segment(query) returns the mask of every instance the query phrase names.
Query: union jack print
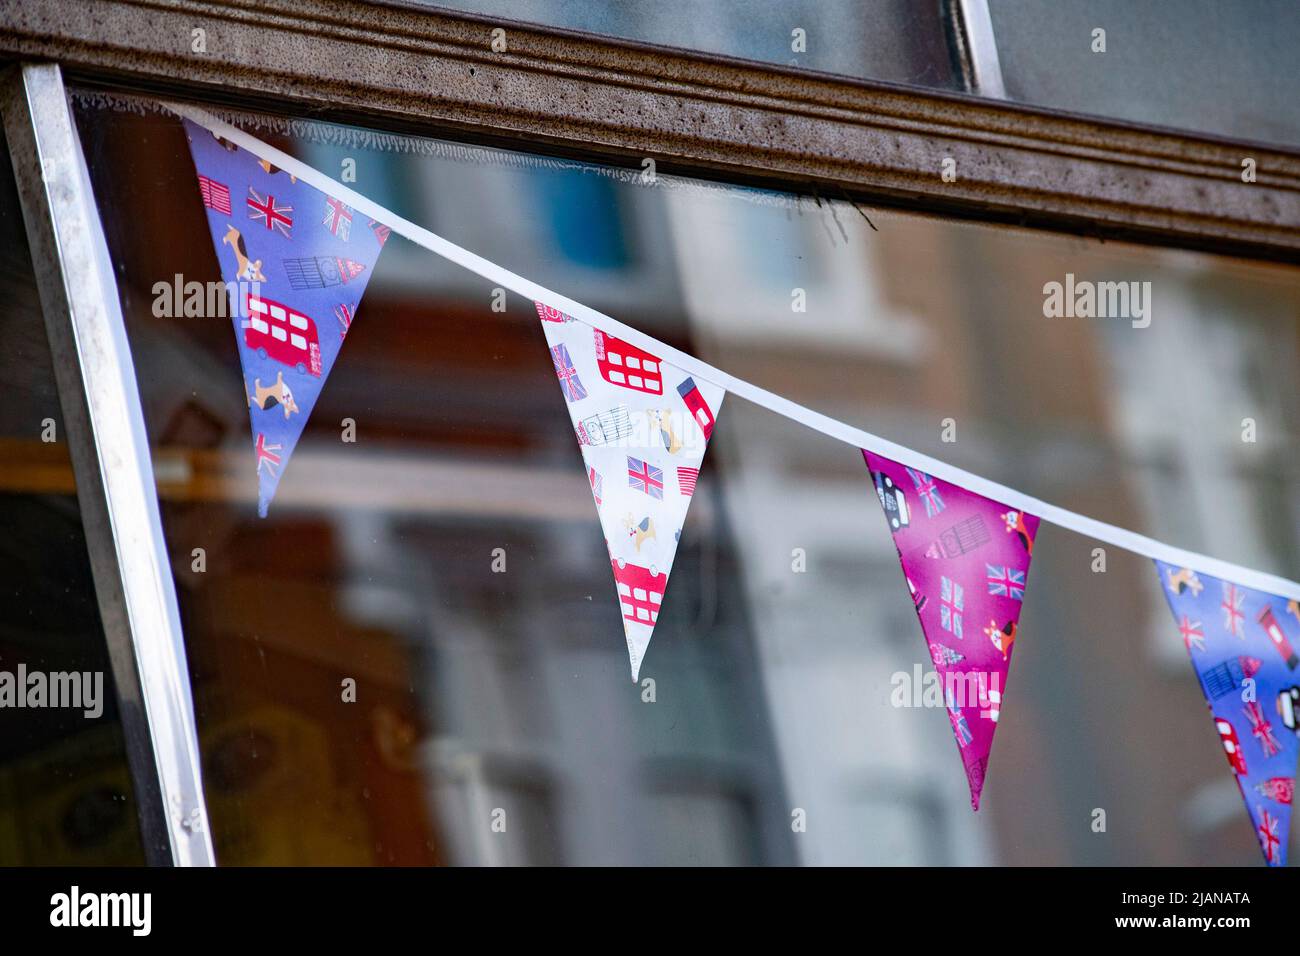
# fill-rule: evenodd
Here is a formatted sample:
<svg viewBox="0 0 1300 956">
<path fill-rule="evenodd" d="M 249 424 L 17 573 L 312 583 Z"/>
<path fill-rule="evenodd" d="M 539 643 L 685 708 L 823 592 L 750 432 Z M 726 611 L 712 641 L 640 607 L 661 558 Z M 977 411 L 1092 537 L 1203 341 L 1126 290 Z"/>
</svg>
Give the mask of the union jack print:
<svg viewBox="0 0 1300 956">
<path fill-rule="evenodd" d="M 1243 629 L 1244 619 L 1244 613 L 1242 607 L 1245 597 L 1244 591 L 1231 582 L 1223 582 L 1223 599 L 1220 606 L 1224 613 L 1224 625 L 1228 632 L 1238 638 L 1245 638 Z"/>
<path fill-rule="evenodd" d="M 992 565 L 986 564 L 988 594 L 1005 596 L 1015 600 L 1022 601 L 1026 584 L 1026 571 L 999 565 Z"/>
<path fill-rule="evenodd" d="M 345 338 L 353 321 L 355 308 L 355 304 L 350 306 L 345 304 L 340 304 L 334 307 L 334 313 L 341 326 L 340 335 L 341 339 Z"/>
<path fill-rule="evenodd" d="M 1243 707 L 1243 711 L 1251 725 L 1252 734 L 1259 743 L 1266 757 L 1274 756 L 1281 751 L 1281 746 L 1275 736 L 1271 724 L 1258 701 L 1250 701 Z"/>
<path fill-rule="evenodd" d="M 275 454 L 283 449 L 280 444 L 267 445 L 265 434 L 259 432 L 256 443 L 257 469 L 260 474 L 265 465 L 268 474 L 272 477 L 277 476 L 277 470 L 281 463 L 281 455 Z"/>
<path fill-rule="evenodd" d="M 628 478 L 629 486 L 661 501 L 664 495 L 663 470 L 645 461 L 631 456 L 627 456 Z"/>
<path fill-rule="evenodd" d="M 322 223 L 329 229 L 331 233 L 344 241 L 349 239 L 352 211 L 350 207 L 335 198 L 327 196 Z"/>
<path fill-rule="evenodd" d="M 275 229 L 286 237 L 291 237 L 293 220 L 288 214 L 294 212 L 293 207 L 287 204 L 280 205 L 275 202 L 274 196 L 269 194 L 264 199 L 251 185 L 248 190 L 249 195 L 246 201 L 249 210 L 249 218 L 264 224 L 268 230 Z"/>
<path fill-rule="evenodd" d="M 1192 622 L 1187 615 L 1183 615 L 1179 623 L 1179 630 L 1186 648 L 1189 652 L 1194 648 L 1198 650 L 1205 650 L 1205 635 L 1201 622 Z"/>
<path fill-rule="evenodd" d="M 373 219 L 368 221 L 368 226 L 372 229 L 381 248 L 385 245 L 391 231 L 391 228 Z"/>
<path fill-rule="evenodd" d="M 953 693 L 950 689 L 947 693 L 947 709 L 956 739 L 960 748 L 964 749 L 974 740 L 966 717 L 955 705 Z"/>
<path fill-rule="evenodd" d="M 1269 865 L 1277 865 L 1280 861 L 1279 819 L 1275 817 L 1266 809 L 1258 807 L 1261 818 L 1261 822 L 1257 829 L 1257 833 L 1263 851 Z"/>
<path fill-rule="evenodd" d="M 594 467 L 588 467 L 588 474 L 589 482 L 595 502 L 599 507 L 602 503 L 603 480 L 601 476 Z"/>
<path fill-rule="evenodd" d="M 934 479 L 925 473 L 908 467 L 906 471 L 913 483 L 918 495 L 924 503 L 927 517 L 933 517 L 942 512 L 945 507 Z"/>
<path fill-rule="evenodd" d="M 587 397 L 587 391 L 579 378 L 567 348 L 563 343 L 551 348 L 554 366 L 566 398 L 570 402 L 578 401 Z"/>
<path fill-rule="evenodd" d="M 198 177 L 201 195 L 205 206 L 225 215 L 231 215 L 232 211 L 230 192 L 228 187 L 223 184 L 201 174 Z"/>
<path fill-rule="evenodd" d="M 962 613 L 964 609 L 964 588 L 946 576 L 941 576 L 940 613 L 941 624 L 944 629 L 952 633 L 959 639 L 963 639 L 963 624 Z"/>
<path fill-rule="evenodd" d="M 688 497 L 693 495 L 698 480 L 699 472 L 699 468 L 681 466 L 676 469 L 681 494 Z"/>
</svg>

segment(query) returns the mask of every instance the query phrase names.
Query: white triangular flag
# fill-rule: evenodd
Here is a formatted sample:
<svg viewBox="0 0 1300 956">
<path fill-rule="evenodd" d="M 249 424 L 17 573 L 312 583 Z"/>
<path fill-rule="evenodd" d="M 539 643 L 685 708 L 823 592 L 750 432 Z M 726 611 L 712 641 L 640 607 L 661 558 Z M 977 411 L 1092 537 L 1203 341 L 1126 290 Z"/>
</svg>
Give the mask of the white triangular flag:
<svg viewBox="0 0 1300 956">
<path fill-rule="evenodd" d="M 632 675 L 635 682 L 659 615 L 678 542 L 708 442 L 725 393 L 722 388 L 694 377 L 638 348 L 538 302 L 537 307 L 554 366 L 574 426 L 606 542 L 621 607 Z"/>
</svg>

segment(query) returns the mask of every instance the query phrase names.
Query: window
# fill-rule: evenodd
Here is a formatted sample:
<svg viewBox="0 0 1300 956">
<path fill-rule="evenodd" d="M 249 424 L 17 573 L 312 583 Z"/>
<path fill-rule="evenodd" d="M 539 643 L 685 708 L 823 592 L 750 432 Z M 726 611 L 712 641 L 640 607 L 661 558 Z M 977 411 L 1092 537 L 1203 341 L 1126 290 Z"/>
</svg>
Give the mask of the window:
<svg viewBox="0 0 1300 956">
<path fill-rule="evenodd" d="M 159 310 L 159 284 L 218 278 L 181 129 L 154 96 L 235 109 L 234 122 L 461 245 L 795 400 L 1092 515 L 1293 578 L 1300 549 L 1296 439 L 1300 237 L 1293 105 L 1279 98 L 1297 15 L 1283 2 L 1181 3 L 1176 15 L 1100 0 L 1061 9 L 1027 0 L 594 4 L 547 0 L 241 0 L 238 11 L 191 0 L 8 0 L 0 16 L 7 128 L 58 133 L 67 78 L 93 182 L 18 191 L 39 242 L 42 217 L 97 203 L 112 260 L 109 279 L 86 275 L 102 232 L 91 216 L 31 261 L 9 181 L 0 184 L 0 221 L 18 266 L 1 280 L 16 308 L 1 312 L 0 528 L 16 620 L 0 626 L 0 671 L 15 647 L 60 666 L 140 671 L 97 722 L 27 711 L 0 751 L 0 861 L 209 863 L 209 829 L 221 863 L 1097 863 L 1256 863 L 1234 792 L 1201 722 L 1205 711 L 1143 560 L 1111 551 L 1108 574 L 1080 575 L 1096 542 L 1046 529 L 983 810 L 972 816 L 945 717 L 892 699 L 929 662 L 859 455 L 737 399 L 720 413 L 666 594 L 625 581 L 629 606 L 661 620 L 644 671 L 656 693 L 627 683 L 618 598 L 531 303 L 507 296 L 399 237 L 388 243 L 357 315 L 316 317 L 259 292 L 248 333 L 310 377 L 315 348 L 357 319 L 267 519 L 258 520 L 247 407 L 229 322 Z M 1045 317 L 1045 284 L 1070 280 L 1148 283 L 1146 323 Z M 78 466 L 99 465 L 99 483 L 74 486 L 58 406 L 90 395 L 111 380 L 118 438 L 134 453 L 112 471 L 95 442 L 71 443 Z M 45 304 L 48 331 L 114 337 L 99 356 L 48 354 L 32 279 L 109 309 Z M 614 349 L 601 370 L 656 388 L 643 355 Z M 70 168 L 11 143 L 17 179 Z M 1098 805 L 1118 809 L 1104 838 L 1073 825 Z M 136 562 L 136 576 L 98 574 L 108 555 Z M 102 495 L 132 520 L 95 521 Z M 945 418 L 957 423 L 956 445 L 938 438 Z M 590 433 L 623 424 L 594 416 Z"/>
<path fill-rule="evenodd" d="M 1202 712 L 1194 682 L 1144 652 L 1154 625 L 1131 634 L 1106 623 L 1149 616 L 1143 561 L 1112 553 L 1110 575 L 1081 575 L 1093 543 L 1054 529 L 1034 568 L 1035 584 L 998 738 L 986 812 L 973 818 L 944 715 L 890 706 L 895 681 L 926 661 L 894 554 L 858 453 L 738 400 L 723 406 L 642 676 L 655 679 L 654 703 L 628 682 L 609 564 L 532 303 L 512 297 L 495 313 L 491 286 L 397 237 L 391 238 L 267 519 L 257 519 L 247 413 L 229 320 L 156 316 L 154 284 L 172 277 L 219 278 L 179 121 L 139 100 L 82 96 L 77 114 L 119 280 L 190 654 L 217 855 L 223 863 L 1137 863 L 1254 862 L 1251 843 L 1231 838 L 1240 820 L 1195 811 L 1225 783 L 1216 751 L 1165 715 Z M 247 125 L 327 171 L 351 157 L 394 209 L 505 265 L 791 398 L 1081 510 L 1194 548 L 1199 520 L 1154 485 L 1140 423 L 1165 419 L 1167 433 L 1237 433 L 1241 414 L 1229 400 L 1187 412 L 1183 397 L 1206 375 L 1223 383 L 1225 397 L 1252 390 L 1275 438 L 1240 454 L 1232 479 L 1236 534 L 1217 540 L 1224 556 L 1283 573 L 1300 545 L 1291 532 L 1255 518 L 1262 500 L 1296 510 L 1300 478 L 1282 450 L 1295 442 L 1296 380 L 1268 370 L 1297 349 L 1300 281 L 1294 269 L 1199 253 L 1088 240 L 664 175 L 652 183 L 615 167 L 257 115 Z M 1150 281 L 1150 320 L 1045 318 L 1044 283 L 1076 279 Z M 597 264 L 556 240 L 550 211 L 571 187 L 578 198 L 565 229 L 583 230 L 583 214 L 623 233 L 624 258 Z M 1123 807 L 1107 840 L 1065 825 L 1096 806 Z M 1173 485 L 1208 473 L 1195 454 L 1165 459 Z M 1153 779 L 1146 767 L 1153 749 L 1186 774 Z M 789 824 L 796 809 L 822 822 L 797 836 Z M 960 441 L 941 445 L 939 421 L 956 417 Z M 478 201 L 501 212 L 494 219 L 456 214 Z M 356 420 L 358 442 L 340 441 L 342 419 Z M 357 681 L 357 703 L 340 701 L 344 680 Z M 206 549 L 207 570 L 192 571 L 192 548 Z M 506 554 L 506 574 L 492 571 L 494 548 Z M 805 553 L 809 574 L 792 569 L 794 551 Z"/>
<path fill-rule="evenodd" d="M 595 3 L 571 0 L 417 0 L 503 22 L 522 21 L 803 69 L 950 89 L 959 88 L 960 76 L 952 69 L 941 2 L 919 3 L 898 0 L 715 0 L 704 4 L 683 0 L 657 0 L 653 3 Z"/>
<path fill-rule="evenodd" d="M 987 0 L 1008 95 L 1025 102 L 1163 126 L 1173 126 L 1247 140 L 1300 145 L 1300 110 L 1281 78 L 1289 71 L 1300 43 L 1300 8 L 1288 0 L 1239 0 L 1228 6 L 1209 0 L 1185 0 L 1172 4 L 1093 0 L 1064 4 L 1041 0 Z"/>
</svg>

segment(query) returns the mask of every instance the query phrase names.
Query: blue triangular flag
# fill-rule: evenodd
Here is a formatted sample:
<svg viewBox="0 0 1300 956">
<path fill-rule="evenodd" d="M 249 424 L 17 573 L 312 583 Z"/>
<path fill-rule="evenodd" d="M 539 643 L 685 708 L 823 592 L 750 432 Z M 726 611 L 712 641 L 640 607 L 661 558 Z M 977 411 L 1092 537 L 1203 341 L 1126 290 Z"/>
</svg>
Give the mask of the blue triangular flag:
<svg viewBox="0 0 1300 956">
<path fill-rule="evenodd" d="M 1296 602 L 1156 560 L 1156 565 L 1166 598 L 1198 678 L 1227 759 L 1243 797 L 1257 839 L 1269 866 L 1285 865 L 1300 739 L 1300 606 Z"/>
<path fill-rule="evenodd" d="M 387 229 L 356 215 L 350 207 L 191 121 L 184 121 L 212 240 L 229 293 L 230 312 L 243 371 L 259 484 L 258 514 L 264 518 L 289 460 L 340 350 L 387 237 Z"/>
</svg>

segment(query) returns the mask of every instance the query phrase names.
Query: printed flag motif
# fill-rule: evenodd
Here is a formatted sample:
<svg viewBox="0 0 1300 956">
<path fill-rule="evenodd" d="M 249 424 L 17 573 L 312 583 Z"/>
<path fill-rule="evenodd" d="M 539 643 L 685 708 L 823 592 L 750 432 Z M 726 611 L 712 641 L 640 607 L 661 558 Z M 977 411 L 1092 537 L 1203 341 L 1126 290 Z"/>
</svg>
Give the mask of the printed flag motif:
<svg viewBox="0 0 1300 956">
<path fill-rule="evenodd" d="M 1224 626 L 1229 633 L 1239 638 L 1245 638 L 1242 629 L 1244 622 L 1244 615 L 1241 609 L 1244 598 L 1244 592 L 1234 584 L 1224 581 L 1223 588 L 1223 599 L 1220 606 L 1224 613 Z"/>
<path fill-rule="evenodd" d="M 260 475 L 265 467 L 266 474 L 273 478 L 278 477 L 278 469 L 283 459 L 278 453 L 283 446 L 277 444 L 267 445 L 265 434 L 259 433 L 256 440 L 255 449 L 257 457 L 257 468 Z"/>
<path fill-rule="evenodd" d="M 576 402 L 586 398 L 588 393 L 581 382 L 567 348 L 563 343 L 551 348 L 553 363 L 563 391 L 568 402 Z"/>
<path fill-rule="evenodd" d="M 1185 646 L 1188 651 L 1205 649 L 1205 635 L 1201 622 L 1197 621 L 1193 622 L 1184 614 L 1179 622 L 1179 631 Z"/>
<path fill-rule="evenodd" d="M 1016 600 L 1023 600 L 1026 575 L 1026 571 L 999 565 L 987 565 L 987 585 L 989 594 L 1006 596 Z"/>
<path fill-rule="evenodd" d="M 334 314 L 340 326 L 340 339 L 345 338 L 347 333 L 351 326 L 355 311 L 355 304 L 350 305 L 346 304 L 335 305 Z"/>
<path fill-rule="evenodd" d="M 264 198 L 250 185 L 248 191 L 247 205 L 249 209 L 249 218 L 254 220 L 265 226 L 267 230 L 277 230 L 288 239 L 291 235 L 293 220 L 288 214 L 294 211 L 291 205 L 277 202 L 275 196 L 269 194 Z"/>
<path fill-rule="evenodd" d="M 945 509 L 944 503 L 934 480 L 928 475 L 923 472 L 909 468 L 905 469 L 913 484 L 914 488 L 923 503 L 927 517 L 934 517 Z"/>
<path fill-rule="evenodd" d="M 1241 793 L 1264 859 L 1269 865 L 1284 866 L 1300 741 L 1300 662 L 1292 645 L 1300 640 L 1300 618 L 1289 616 L 1286 599 L 1156 560 L 1161 587 L 1204 694 L 1220 743 Z"/>
<path fill-rule="evenodd" d="M 332 197 L 326 196 L 324 215 L 322 222 L 332 234 L 344 241 L 348 241 L 352 216 L 352 208 Z"/>
<path fill-rule="evenodd" d="M 219 141 L 211 132 L 188 120 L 184 121 L 209 231 L 222 278 L 231 288 L 231 320 L 242 367 L 251 425 L 258 490 L 258 513 L 264 518 L 316 401 L 333 366 L 379 256 L 381 244 L 375 233 L 367 232 L 363 241 L 348 243 L 327 223 L 302 222 L 295 228 L 294 209 L 328 208 L 327 196 L 231 143 Z M 246 218 L 232 215 L 231 192 L 246 196 Z M 328 331 L 337 320 L 340 335 Z"/>
<path fill-rule="evenodd" d="M 962 619 L 962 611 L 964 607 L 964 588 L 944 575 L 941 579 L 940 608 L 940 619 L 942 627 L 959 639 L 963 638 Z"/>
<path fill-rule="evenodd" d="M 200 192 L 205 206 L 217 212 L 228 216 L 232 214 L 230 193 L 228 187 L 205 176 L 199 175 Z"/>
<path fill-rule="evenodd" d="M 713 384 L 693 378 L 650 353 L 539 302 L 535 306 L 576 435 L 609 554 L 633 677 L 636 681 L 660 613 L 681 530 L 695 490 L 708 439 L 726 392 Z"/>
<path fill-rule="evenodd" d="M 1039 524 L 1037 517 L 1012 510 L 989 499 L 865 450 L 863 455 L 897 550 L 931 659 L 942 680 L 951 724 L 970 789 L 972 807 L 978 810 L 994 734 L 998 721 L 1027 580 L 1031 546 Z"/>
<path fill-rule="evenodd" d="M 653 497 L 662 500 L 664 495 L 663 476 L 663 470 L 637 458 L 628 456 L 627 465 L 629 486 Z"/>
<path fill-rule="evenodd" d="M 1256 807 L 1259 815 L 1259 823 L 1257 830 L 1262 850 L 1269 865 L 1278 866 L 1283 865 L 1285 860 L 1285 849 L 1281 845 L 1279 834 L 1280 822 L 1279 818 L 1271 814 L 1266 808 Z"/>
<path fill-rule="evenodd" d="M 946 704 L 949 717 L 959 749 L 963 751 L 974 741 L 974 736 L 970 729 L 969 723 L 965 714 L 955 701 L 955 695 L 950 689 L 946 696 Z"/>
</svg>

